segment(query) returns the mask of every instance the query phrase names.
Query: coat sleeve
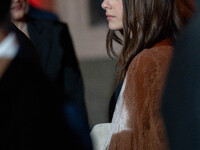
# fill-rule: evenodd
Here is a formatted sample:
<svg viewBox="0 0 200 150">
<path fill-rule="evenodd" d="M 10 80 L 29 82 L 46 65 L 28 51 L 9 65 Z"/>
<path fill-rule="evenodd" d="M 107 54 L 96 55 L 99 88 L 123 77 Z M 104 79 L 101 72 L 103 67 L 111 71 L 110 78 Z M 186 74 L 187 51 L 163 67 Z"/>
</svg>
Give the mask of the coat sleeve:
<svg viewBox="0 0 200 150">
<path fill-rule="evenodd" d="M 63 84 L 65 92 L 70 100 L 74 102 L 80 109 L 86 113 L 86 110 L 84 96 L 84 87 L 82 75 L 79 67 L 79 63 L 77 58 L 70 33 L 66 24 L 62 23 L 62 27 L 60 31 L 60 38 L 59 36 L 60 45 L 63 50 L 63 54 L 61 62 L 61 72 L 63 72 L 59 74 L 63 77 L 58 78 L 64 80 L 58 82 L 64 82 L 60 84 Z"/>
</svg>

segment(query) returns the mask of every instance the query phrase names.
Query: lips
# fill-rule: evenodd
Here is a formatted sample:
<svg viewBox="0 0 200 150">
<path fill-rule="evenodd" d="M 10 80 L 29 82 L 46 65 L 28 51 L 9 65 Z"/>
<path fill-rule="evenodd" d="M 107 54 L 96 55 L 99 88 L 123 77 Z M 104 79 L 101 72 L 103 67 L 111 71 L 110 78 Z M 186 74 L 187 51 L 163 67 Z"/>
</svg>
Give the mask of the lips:
<svg viewBox="0 0 200 150">
<path fill-rule="evenodd" d="M 107 18 L 107 20 L 110 20 L 115 17 L 109 14 L 106 14 Z"/>
<path fill-rule="evenodd" d="M 17 3 L 19 4 L 15 4 L 11 6 L 11 9 L 14 10 L 20 10 L 22 8 L 22 4 L 20 3 L 21 4 Z"/>
</svg>

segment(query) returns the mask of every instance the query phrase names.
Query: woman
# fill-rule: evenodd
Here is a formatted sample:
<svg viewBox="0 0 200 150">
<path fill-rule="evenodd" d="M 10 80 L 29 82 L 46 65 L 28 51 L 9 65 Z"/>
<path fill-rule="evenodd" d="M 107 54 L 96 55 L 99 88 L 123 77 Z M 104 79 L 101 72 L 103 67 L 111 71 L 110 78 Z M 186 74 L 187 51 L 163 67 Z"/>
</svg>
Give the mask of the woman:
<svg viewBox="0 0 200 150">
<path fill-rule="evenodd" d="M 84 89 L 83 82 L 77 58 L 75 52 L 70 34 L 67 25 L 61 22 L 43 19 L 35 19 L 31 18 L 27 15 L 28 9 L 28 4 L 27 0 L 12 0 L 11 9 L 11 14 L 12 22 L 22 31 L 28 36 L 34 45 L 40 57 L 41 63 L 45 71 L 59 89 L 65 91 L 69 99 L 76 103 L 80 109 L 83 113 L 85 118 L 87 119 L 86 109 L 84 99 Z"/>
<path fill-rule="evenodd" d="M 111 131 L 106 142 L 105 147 L 110 150 L 164 150 L 168 149 L 168 145 L 160 111 L 160 106 L 162 90 L 172 54 L 173 52 L 173 44 L 175 41 L 177 36 L 192 13 L 193 7 L 191 3 L 185 0 L 127 0 L 104 0 L 101 7 L 106 10 L 106 14 L 108 22 L 109 31 L 108 31 L 106 44 L 108 54 L 118 55 L 117 54 L 113 47 L 113 40 L 122 45 L 121 53 L 118 56 L 117 71 L 118 69 L 118 81 L 123 83 L 122 87 L 115 110 L 114 115 L 112 120 Z"/>
</svg>

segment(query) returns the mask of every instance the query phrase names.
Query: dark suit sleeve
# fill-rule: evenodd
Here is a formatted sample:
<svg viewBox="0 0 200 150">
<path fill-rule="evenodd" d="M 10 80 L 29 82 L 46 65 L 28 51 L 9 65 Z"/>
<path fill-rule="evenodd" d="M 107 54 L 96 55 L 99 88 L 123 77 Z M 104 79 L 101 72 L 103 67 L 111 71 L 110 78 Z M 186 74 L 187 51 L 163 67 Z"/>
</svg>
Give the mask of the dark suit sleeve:
<svg viewBox="0 0 200 150">
<path fill-rule="evenodd" d="M 84 88 L 83 81 L 77 58 L 75 52 L 72 40 L 70 33 L 66 24 L 62 24 L 62 28 L 60 36 L 60 40 L 61 46 L 64 51 L 63 54 L 61 70 L 64 72 L 60 74 L 63 75 L 64 83 L 64 89 L 69 98 L 70 99 L 76 103 L 81 110 L 82 111 L 86 112 L 86 110 L 84 98 Z M 62 78 L 63 77 L 59 78 L 62 79 Z"/>
</svg>

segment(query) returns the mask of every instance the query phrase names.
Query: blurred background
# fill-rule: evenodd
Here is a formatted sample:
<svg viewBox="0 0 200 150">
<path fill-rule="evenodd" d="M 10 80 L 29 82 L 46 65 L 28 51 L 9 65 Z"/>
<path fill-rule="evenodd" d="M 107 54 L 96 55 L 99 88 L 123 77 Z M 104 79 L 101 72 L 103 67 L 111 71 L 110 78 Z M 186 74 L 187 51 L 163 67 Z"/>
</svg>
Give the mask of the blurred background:
<svg viewBox="0 0 200 150">
<path fill-rule="evenodd" d="M 116 60 L 113 60 L 107 55 L 105 46 L 107 30 L 108 30 L 106 21 L 105 12 L 101 8 L 101 4 L 103 0 L 29 0 L 30 4 L 40 9 L 49 11 L 56 14 L 62 22 L 67 23 L 70 31 L 74 46 L 79 62 L 84 82 L 85 90 L 85 97 L 88 114 L 89 123 L 91 128 L 96 124 L 101 123 L 108 122 L 108 109 L 109 101 L 114 89 L 115 70 L 115 66 Z"/>
</svg>

